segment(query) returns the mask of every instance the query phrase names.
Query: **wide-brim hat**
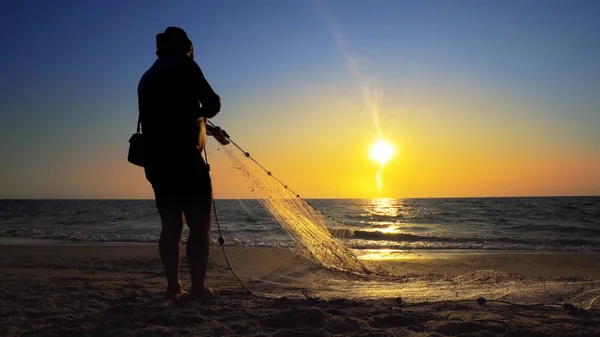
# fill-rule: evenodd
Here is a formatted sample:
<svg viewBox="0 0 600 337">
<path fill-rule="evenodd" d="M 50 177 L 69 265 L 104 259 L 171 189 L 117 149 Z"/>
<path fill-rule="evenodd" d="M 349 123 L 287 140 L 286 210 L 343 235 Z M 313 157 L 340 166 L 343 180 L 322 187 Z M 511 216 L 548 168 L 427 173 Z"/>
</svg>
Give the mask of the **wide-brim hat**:
<svg viewBox="0 0 600 337">
<path fill-rule="evenodd" d="M 156 35 L 156 45 L 158 50 L 173 50 L 189 48 L 191 42 L 188 37 L 185 31 L 178 27 L 174 27 L 170 26 L 172 27 L 167 27 L 165 31 Z"/>
</svg>

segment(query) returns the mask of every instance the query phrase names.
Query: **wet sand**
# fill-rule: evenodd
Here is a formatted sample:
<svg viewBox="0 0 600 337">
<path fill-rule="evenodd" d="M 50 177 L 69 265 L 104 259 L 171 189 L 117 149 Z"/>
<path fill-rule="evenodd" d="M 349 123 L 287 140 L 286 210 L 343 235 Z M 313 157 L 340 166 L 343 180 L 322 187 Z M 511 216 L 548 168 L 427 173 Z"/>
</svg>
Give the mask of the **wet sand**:
<svg viewBox="0 0 600 337">
<path fill-rule="evenodd" d="M 0 246 L 0 336 L 41 336 L 62 335 L 85 336 L 190 336 L 194 335 L 309 336 L 349 335 L 360 336 L 600 336 L 600 254 L 514 253 L 461 254 L 437 253 L 405 253 L 401 259 L 364 262 L 373 269 L 385 271 L 385 275 L 358 275 L 322 270 L 289 249 L 227 247 L 229 259 L 247 287 L 254 291 L 249 296 L 227 268 L 219 247 L 213 247 L 208 274 L 209 283 L 221 292 L 218 298 L 202 302 L 175 302 L 164 299 L 165 284 L 156 245 L 131 245 L 53 246 L 41 244 L 25 246 L 21 243 Z M 182 276 L 185 287 L 190 285 L 185 261 Z M 568 312 L 560 305 L 566 301 L 578 307 Z M 488 301 L 479 305 L 474 299 L 484 296 Z"/>
</svg>

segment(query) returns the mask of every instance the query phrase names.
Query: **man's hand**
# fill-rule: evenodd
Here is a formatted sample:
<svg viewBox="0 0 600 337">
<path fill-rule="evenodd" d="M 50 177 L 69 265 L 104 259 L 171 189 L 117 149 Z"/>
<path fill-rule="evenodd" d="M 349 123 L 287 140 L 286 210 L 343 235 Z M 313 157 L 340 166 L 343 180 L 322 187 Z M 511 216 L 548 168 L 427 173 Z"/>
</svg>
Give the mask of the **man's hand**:
<svg viewBox="0 0 600 337">
<path fill-rule="evenodd" d="M 223 130 L 219 127 L 214 127 L 208 124 L 206 124 L 206 128 L 207 134 L 214 137 L 220 144 L 225 145 L 229 144 L 231 142 L 227 139 L 230 137 L 225 130 Z"/>
</svg>

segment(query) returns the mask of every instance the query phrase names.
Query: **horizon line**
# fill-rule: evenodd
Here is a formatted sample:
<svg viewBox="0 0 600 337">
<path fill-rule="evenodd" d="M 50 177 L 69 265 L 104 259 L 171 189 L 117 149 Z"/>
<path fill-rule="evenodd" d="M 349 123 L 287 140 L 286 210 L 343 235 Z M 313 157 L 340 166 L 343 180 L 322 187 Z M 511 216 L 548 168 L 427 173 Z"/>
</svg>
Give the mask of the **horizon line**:
<svg viewBox="0 0 600 337">
<path fill-rule="evenodd" d="M 561 198 L 596 197 L 600 197 L 600 195 L 530 195 L 520 196 L 516 195 L 514 196 L 446 196 L 424 197 L 377 197 L 373 198 L 365 197 L 362 198 L 358 197 L 330 197 L 322 198 L 316 197 L 300 198 L 304 200 L 362 200 L 385 199 L 478 199 L 511 198 Z M 62 200 L 69 201 L 82 200 L 97 201 L 120 200 L 156 200 L 153 198 L 0 198 L 0 201 L 13 201 L 36 200 Z M 260 200 L 260 198 L 214 198 L 214 200 Z"/>
</svg>

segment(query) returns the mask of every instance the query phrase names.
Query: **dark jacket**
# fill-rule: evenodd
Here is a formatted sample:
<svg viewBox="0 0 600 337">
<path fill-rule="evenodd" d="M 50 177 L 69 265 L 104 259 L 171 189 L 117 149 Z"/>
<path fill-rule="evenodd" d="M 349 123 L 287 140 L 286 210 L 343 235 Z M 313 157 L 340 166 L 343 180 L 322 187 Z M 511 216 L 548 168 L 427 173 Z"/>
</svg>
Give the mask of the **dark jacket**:
<svg viewBox="0 0 600 337">
<path fill-rule="evenodd" d="M 184 56 L 166 56 L 158 59 L 142 77 L 138 87 L 138 102 L 140 117 L 145 144 L 146 175 L 153 185 L 158 180 L 167 180 L 168 176 L 192 174 L 203 162 L 197 160 L 202 148 L 205 137 L 204 118 L 212 118 L 221 110 L 220 98 L 213 90 L 203 75 L 201 70 L 194 60 Z"/>
</svg>

